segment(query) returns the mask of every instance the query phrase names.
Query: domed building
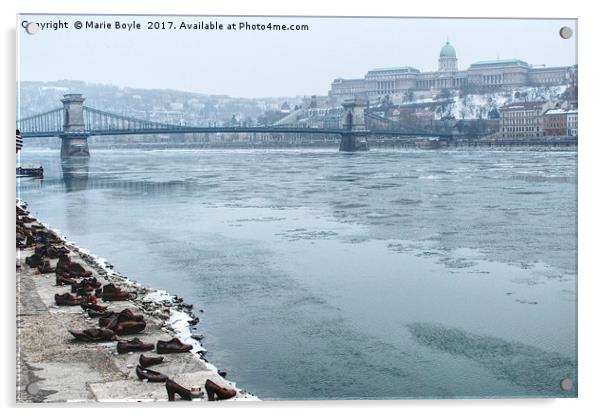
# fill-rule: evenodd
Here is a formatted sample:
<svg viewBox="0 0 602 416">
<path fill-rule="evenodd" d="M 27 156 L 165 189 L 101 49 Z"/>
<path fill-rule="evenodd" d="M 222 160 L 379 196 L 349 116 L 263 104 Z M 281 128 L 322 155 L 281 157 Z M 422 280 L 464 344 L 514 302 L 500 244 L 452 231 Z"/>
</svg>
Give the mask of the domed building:
<svg viewBox="0 0 602 416">
<path fill-rule="evenodd" d="M 502 90 L 525 86 L 541 86 L 566 85 L 570 78 L 569 73 L 576 67 L 534 67 L 519 59 L 500 59 L 474 62 L 467 69 L 458 70 L 456 49 L 447 41 L 439 51 L 438 70 L 423 72 L 411 66 L 403 66 L 379 68 L 368 71 L 363 78 L 349 79 L 336 78 L 332 83 L 329 96 L 341 102 L 347 99 L 366 95 L 370 100 L 377 101 L 383 97 L 387 96 L 396 103 L 404 102 L 408 97 L 421 98 L 431 98 L 440 91 L 470 88 L 474 91 Z"/>
<path fill-rule="evenodd" d="M 452 46 L 448 40 L 442 48 L 439 55 L 439 67 L 438 72 L 450 72 L 458 70 L 457 65 L 457 61 L 456 52 L 453 46 Z"/>
</svg>

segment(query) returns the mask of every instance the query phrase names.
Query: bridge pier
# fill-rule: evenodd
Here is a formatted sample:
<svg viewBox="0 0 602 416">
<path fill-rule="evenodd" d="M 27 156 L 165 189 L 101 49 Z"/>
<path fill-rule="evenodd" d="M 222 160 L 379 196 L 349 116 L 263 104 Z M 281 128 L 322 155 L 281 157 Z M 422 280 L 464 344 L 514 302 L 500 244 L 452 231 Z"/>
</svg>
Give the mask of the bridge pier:
<svg viewBox="0 0 602 416">
<path fill-rule="evenodd" d="M 89 157 L 89 149 L 87 140 L 89 136 L 85 132 L 85 125 L 83 113 L 83 105 L 84 99 L 82 94 L 65 94 L 61 101 L 63 104 L 63 134 L 59 135 L 62 141 L 61 150 L 61 158 L 76 157 Z"/>
<path fill-rule="evenodd" d="M 368 142 L 366 135 L 357 134 L 353 133 L 345 133 L 341 135 L 339 151 L 346 152 L 365 151 L 369 150 Z"/>
<path fill-rule="evenodd" d="M 82 135 L 64 135 L 63 133 L 60 137 L 62 141 L 61 148 L 61 158 L 80 157 L 89 157 L 90 154 L 87 140 L 88 136 L 84 134 Z"/>
<path fill-rule="evenodd" d="M 369 102 L 365 99 L 355 98 L 347 100 L 343 103 L 344 110 L 343 115 L 343 126 L 348 132 L 342 133 L 340 142 L 339 151 L 347 152 L 364 151 L 369 150 L 368 141 L 367 137 L 369 132 L 366 129 L 364 112 Z"/>
</svg>

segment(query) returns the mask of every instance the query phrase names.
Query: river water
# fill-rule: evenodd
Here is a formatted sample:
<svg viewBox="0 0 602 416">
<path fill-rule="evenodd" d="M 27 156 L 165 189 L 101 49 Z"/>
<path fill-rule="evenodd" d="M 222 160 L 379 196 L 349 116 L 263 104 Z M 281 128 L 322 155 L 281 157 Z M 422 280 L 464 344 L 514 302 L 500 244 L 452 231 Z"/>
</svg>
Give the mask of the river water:
<svg viewBox="0 0 602 416">
<path fill-rule="evenodd" d="M 28 203 L 31 212 L 81 246 L 110 261 L 119 272 L 140 283 L 177 294 L 203 311 L 198 329 L 204 333 L 208 359 L 242 387 L 264 399 L 385 398 L 576 396 L 576 391 L 563 392 L 559 385 L 562 378 L 576 379 L 577 152 L 379 150 L 347 155 L 333 149 L 241 150 L 91 150 L 90 163 L 61 165 L 58 149 L 23 148 L 21 164 L 43 164 L 45 180 L 22 179 L 17 194 Z"/>
</svg>

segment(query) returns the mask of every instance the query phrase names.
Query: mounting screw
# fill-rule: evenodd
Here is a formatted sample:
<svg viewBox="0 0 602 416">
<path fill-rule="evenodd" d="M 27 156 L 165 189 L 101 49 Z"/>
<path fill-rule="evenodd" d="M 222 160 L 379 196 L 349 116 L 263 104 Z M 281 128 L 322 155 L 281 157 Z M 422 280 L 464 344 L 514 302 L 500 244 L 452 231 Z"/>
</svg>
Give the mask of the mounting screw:
<svg viewBox="0 0 602 416">
<path fill-rule="evenodd" d="M 565 26 L 561 28 L 559 32 L 561 38 L 566 39 L 572 38 L 573 32 L 572 28 Z"/>
<path fill-rule="evenodd" d="M 33 382 L 35 383 L 31 383 L 26 386 L 26 391 L 30 394 L 35 396 L 36 395 L 40 392 L 40 389 L 37 383 Z"/>
<path fill-rule="evenodd" d="M 37 34 L 40 30 L 40 29 L 39 25 L 35 22 L 29 22 L 25 27 L 27 33 L 31 35 Z"/>
<path fill-rule="evenodd" d="M 569 391 L 573 389 L 573 383 L 571 379 L 570 378 L 566 378 L 561 380 L 560 385 L 561 389 L 565 391 Z"/>
</svg>

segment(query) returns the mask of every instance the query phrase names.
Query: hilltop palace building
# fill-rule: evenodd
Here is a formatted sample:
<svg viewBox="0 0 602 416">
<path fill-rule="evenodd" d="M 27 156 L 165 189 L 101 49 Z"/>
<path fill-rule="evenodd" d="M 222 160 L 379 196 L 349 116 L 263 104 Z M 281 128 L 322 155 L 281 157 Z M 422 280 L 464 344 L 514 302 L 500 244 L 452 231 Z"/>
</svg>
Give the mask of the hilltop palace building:
<svg viewBox="0 0 602 416">
<path fill-rule="evenodd" d="M 453 46 L 448 41 L 440 50 L 438 70 L 433 72 L 423 72 L 411 66 L 373 69 L 369 71 L 364 78 L 356 79 L 336 79 L 332 82 L 329 96 L 340 101 L 360 95 L 373 99 L 388 95 L 395 101 L 403 100 L 405 94 L 410 91 L 426 97 L 430 91 L 447 89 L 451 90 L 472 87 L 480 89 L 502 89 L 525 86 L 546 86 L 566 84 L 577 69 L 573 66 L 563 67 L 533 67 L 524 61 L 516 59 L 507 59 L 475 62 L 466 70 L 458 70 L 456 52 Z"/>
</svg>

